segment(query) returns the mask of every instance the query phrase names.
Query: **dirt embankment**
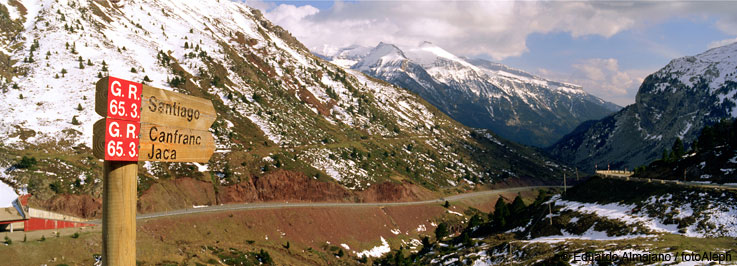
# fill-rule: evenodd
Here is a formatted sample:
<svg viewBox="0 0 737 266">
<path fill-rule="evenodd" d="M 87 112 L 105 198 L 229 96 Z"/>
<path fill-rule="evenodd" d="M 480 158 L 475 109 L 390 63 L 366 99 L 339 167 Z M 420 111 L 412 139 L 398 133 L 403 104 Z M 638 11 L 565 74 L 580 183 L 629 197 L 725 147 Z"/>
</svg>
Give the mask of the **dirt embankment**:
<svg viewBox="0 0 737 266">
<path fill-rule="evenodd" d="M 279 201 L 302 202 L 393 202 L 425 200 L 438 198 L 440 194 L 410 183 L 386 182 L 372 185 L 368 189 L 361 191 L 352 191 L 336 183 L 318 181 L 298 172 L 283 170 L 278 170 L 259 177 L 253 177 L 248 181 L 226 186 L 215 186 L 210 182 L 186 177 L 173 179 L 160 180 L 145 191 L 141 192 L 138 201 L 138 212 L 147 213 L 214 205 L 236 203 Z M 39 208 L 70 215 L 86 218 L 101 218 L 102 210 L 102 200 L 88 195 L 57 195 L 47 200 L 32 200 L 32 205 Z M 486 189 L 492 189 L 528 185 L 532 184 L 512 179 L 505 182 L 496 184 Z M 487 206 L 474 206 L 486 210 Z M 510 194 L 512 198 L 517 194 Z M 467 202 L 473 206 L 473 202 Z"/>
<path fill-rule="evenodd" d="M 282 200 L 303 201 L 347 201 L 351 200 L 352 196 L 351 192 L 338 184 L 318 181 L 307 177 L 301 173 L 289 171 L 281 170 L 259 177 L 254 177 L 249 181 L 234 185 L 219 187 L 219 191 L 217 197 L 218 203 L 224 204 L 231 203 L 237 203 L 259 201 L 278 201 Z"/>
<path fill-rule="evenodd" d="M 388 182 L 373 185 L 364 191 L 352 191 L 336 183 L 322 182 L 308 177 L 301 173 L 284 170 L 278 170 L 259 177 L 253 177 L 248 181 L 233 185 L 223 186 L 215 186 L 209 182 L 186 177 L 173 179 L 160 180 L 145 191 L 141 192 L 138 201 L 138 212 L 147 213 L 190 208 L 197 206 L 236 203 L 276 201 L 315 202 L 380 202 L 424 200 L 438 197 L 435 193 L 413 184 Z M 102 211 L 102 200 L 88 195 L 58 195 L 48 200 L 35 202 L 38 207 L 52 211 L 87 218 L 100 218 Z"/>
<path fill-rule="evenodd" d="M 385 182 L 383 183 L 375 184 L 363 191 L 356 192 L 358 200 L 361 202 L 385 202 L 408 201 L 413 201 L 437 198 L 439 196 L 428 189 L 408 183 L 401 183 Z"/>
<path fill-rule="evenodd" d="M 88 218 L 99 218 L 102 214 L 102 200 L 99 198 L 95 198 L 90 195 L 64 194 L 58 194 L 46 200 L 41 200 L 31 197 L 28 204 L 32 207 L 72 216 Z"/>
<path fill-rule="evenodd" d="M 212 183 L 188 178 L 181 178 L 170 180 L 164 180 L 150 187 L 147 191 L 143 192 L 139 200 L 139 212 L 144 213 L 189 208 L 199 205 L 211 205 L 235 203 L 276 201 L 315 202 L 373 202 L 406 201 L 429 199 L 435 197 L 434 193 L 422 187 L 407 183 L 394 183 L 388 182 L 374 185 L 364 191 L 352 191 L 336 183 L 322 182 L 308 177 L 301 173 L 284 170 L 278 170 L 259 177 L 253 177 L 248 181 L 233 185 L 213 187 Z"/>
</svg>

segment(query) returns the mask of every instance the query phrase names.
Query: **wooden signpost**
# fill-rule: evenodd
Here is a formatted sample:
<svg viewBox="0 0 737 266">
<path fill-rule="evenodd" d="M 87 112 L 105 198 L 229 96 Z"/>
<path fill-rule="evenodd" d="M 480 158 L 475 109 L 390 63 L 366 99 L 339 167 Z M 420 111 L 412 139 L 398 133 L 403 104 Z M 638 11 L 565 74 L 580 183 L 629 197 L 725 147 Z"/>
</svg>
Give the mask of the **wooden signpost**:
<svg viewBox="0 0 737 266">
<path fill-rule="evenodd" d="M 135 265 L 135 239 L 136 193 L 138 161 L 185 162 L 208 162 L 215 149 L 215 142 L 209 130 L 217 115 L 211 101 L 200 98 L 169 91 L 114 77 L 106 77 L 99 80 L 96 85 L 96 96 L 95 111 L 104 118 L 94 123 L 93 152 L 98 159 L 104 159 L 103 208 L 103 251 L 102 256 L 104 265 Z"/>
</svg>

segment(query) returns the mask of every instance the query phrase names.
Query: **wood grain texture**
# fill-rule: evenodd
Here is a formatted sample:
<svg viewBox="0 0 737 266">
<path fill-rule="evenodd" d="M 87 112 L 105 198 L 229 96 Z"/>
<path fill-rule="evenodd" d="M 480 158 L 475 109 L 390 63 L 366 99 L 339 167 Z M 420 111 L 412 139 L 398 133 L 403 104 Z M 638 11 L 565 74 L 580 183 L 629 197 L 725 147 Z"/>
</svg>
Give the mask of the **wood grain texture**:
<svg viewBox="0 0 737 266">
<path fill-rule="evenodd" d="M 141 145 L 139 152 L 139 161 L 177 162 L 191 162 L 208 163 L 215 150 L 215 146 L 207 147 L 190 148 L 192 147 L 183 148 L 180 146 L 168 144 L 151 144 Z M 157 149 L 161 150 L 162 154 L 167 149 L 171 155 L 172 150 L 176 150 L 176 158 L 163 158 L 163 154 L 161 158 L 156 157 Z"/>
<path fill-rule="evenodd" d="M 106 119 L 104 118 L 95 122 L 93 126 L 93 139 L 92 143 L 93 155 L 96 158 L 101 159 L 105 159 L 105 135 Z"/>
<path fill-rule="evenodd" d="M 102 117 L 107 117 L 107 107 L 108 103 L 107 99 L 108 93 L 109 77 L 104 77 L 97 81 L 96 85 L 95 100 L 95 112 L 99 115 L 104 116 Z"/>
<path fill-rule="evenodd" d="M 141 123 L 141 129 L 139 139 L 140 146 L 139 153 L 139 161 L 187 162 L 208 162 L 215 150 L 215 142 L 211 132 L 204 130 L 197 130 L 186 128 L 160 125 L 148 123 Z M 156 158 L 157 149 L 162 151 L 167 150 L 171 156 L 171 151 L 176 150 L 176 158 L 162 158 Z M 200 144 L 183 144 L 183 138 L 178 136 L 199 137 Z M 165 140 L 161 142 L 161 132 L 165 135 Z M 176 137 L 172 134 L 176 132 Z M 167 137 L 173 137 L 168 140 Z"/>
<path fill-rule="evenodd" d="M 105 161 L 103 169 L 104 173 L 103 178 L 103 218 L 102 222 L 103 228 L 103 246 L 102 253 L 103 265 L 118 266 L 118 265 L 131 266 L 136 265 L 136 225 L 137 177 L 138 167 L 137 162 Z"/>
<path fill-rule="evenodd" d="M 217 114 L 211 101 L 206 99 L 183 94 L 152 87 L 147 85 L 143 85 L 143 93 L 141 119 L 141 123 L 148 123 L 186 128 L 204 130 L 209 129 L 212 124 L 217 118 Z M 177 107 L 182 107 L 195 110 L 199 113 L 199 118 L 189 118 L 186 116 L 169 114 L 162 112 L 158 106 L 163 103 L 173 106 L 175 102 Z"/>
</svg>

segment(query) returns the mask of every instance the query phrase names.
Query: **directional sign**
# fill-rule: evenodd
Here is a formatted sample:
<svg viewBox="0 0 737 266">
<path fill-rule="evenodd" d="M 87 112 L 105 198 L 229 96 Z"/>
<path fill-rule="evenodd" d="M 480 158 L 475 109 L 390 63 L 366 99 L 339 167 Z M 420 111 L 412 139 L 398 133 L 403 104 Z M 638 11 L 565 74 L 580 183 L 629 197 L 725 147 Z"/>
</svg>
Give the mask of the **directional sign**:
<svg viewBox="0 0 737 266">
<path fill-rule="evenodd" d="M 174 92 L 112 77 L 106 77 L 99 80 L 96 85 L 96 103 L 95 110 L 99 115 L 118 119 L 141 121 L 140 122 L 203 130 L 209 129 L 217 116 L 211 101 L 201 98 Z M 132 112 L 131 108 L 138 109 Z"/>
<path fill-rule="evenodd" d="M 141 152 L 139 160 L 144 161 L 194 162 L 207 162 L 215 149 L 214 139 L 209 131 L 157 125 L 145 123 L 141 125 L 140 152 Z"/>
<path fill-rule="evenodd" d="M 143 85 L 143 109 L 141 112 L 141 123 L 148 123 L 194 129 L 205 130 L 209 129 L 216 118 L 216 112 L 210 100 L 173 92 L 145 85 Z"/>
<path fill-rule="evenodd" d="M 108 117 L 95 123 L 93 139 L 93 153 L 98 158 L 117 161 L 153 161 L 176 162 L 207 162 L 215 150 L 214 139 L 208 130 L 216 118 L 216 113 L 211 101 L 196 97 L 173 92 L 113 77 L 107 77 L 99 80 L 96 85 L 96 113 Z"/>
</svg>

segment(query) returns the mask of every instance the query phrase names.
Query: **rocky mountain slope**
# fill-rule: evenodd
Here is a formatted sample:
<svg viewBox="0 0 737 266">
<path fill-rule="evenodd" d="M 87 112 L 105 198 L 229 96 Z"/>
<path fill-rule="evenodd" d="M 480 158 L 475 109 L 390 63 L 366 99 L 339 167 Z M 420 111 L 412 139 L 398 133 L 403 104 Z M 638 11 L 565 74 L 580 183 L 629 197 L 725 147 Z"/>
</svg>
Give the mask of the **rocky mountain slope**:
<svg viewBox="0 0 737 266">
<path fill-rule="evenodd" d="M 548 146 L 572 130 L 583 121 L 598 119 L 617 111 L 619 107 L 586 93 L 579 86 L 545 79 L 499 64 L 480 59 L 470 59 L 460 58 L 429 42 L 425 42 L 416 47 L 403 50 L 391 44 L 383 43 L 367 52 L 368 48 L 357 46 L 349 47 L 336 52 L 329 57 L 334 63 L 355 69 L 372 76 L 413 91 L 453 118 L 470 127 L 490 129 L 505 138 L 524 144 L 538 146 Z"/>
<path fill-rule="evenodd" d="M 722 119 L 737 117 L 737 42 L 729 45 L 711 49 L 695 56 L 688 56 L 673 60 L 663 68 L 647 77 L 639 88 L 635 103 L 612 115 L 600 120 L 583 124 L 570 134 L 551 147 L 551 152 L 565 161 L 577 164 L 585 169 L 592 170 L 597 164 L 600 169 L 610 165 L 614 168 L 632 168 L 648 163 L 661 156 L 664 150 L 670 149 L 676 138 L 681 138 L 688 148 L 704 126 L 713 124 Z"/>
<path fill-rule="evenodd" d="M 666 152 L 662 158 L 655 161 L 646 166 L 642 166 L 635 169 L 635 176 L 643 178 L 695 181 L 701 183 L 737 184 L 737 122 L 733 120 L 723 120 L 712 126 L 706 126 L 687 153 L 678 145 L 672 148 L 670 152 Z"/>
<path fill-rule="evenodd" d="M 364 190 L 373 185 L 387 181 L 415 185 L 435 190 L 475 183 L 499 182 L 507 178 L 517 178 L 526 182 L 544 182 L 563 173 L 563 167 L 532 150 L 498 138 L 493 133 L 464 127 L 407 90 L 365 76 L 357 71 L 339 68 L 313 55 L 286 31 L 264 19 L 260 12 L 241 3 L 226 1 L 91 1 L 12 0 L 0 2 L 0 88 L 3 94 L 0 112 L 7 114 L 0 119 L 0 179 L 23 193 L 31 193 L 43 199 L 58 194 L 100 194 L 101 162 L 93 157 L 90 148 L 93 122 L 101 118 L 94 111 L 94 84 L 100 77 L 111 75 L 212 100 L 219 116 L 210 131 L 216 138 L 217 151 L 208 164 L 170 163 L 140 163 L 139 192 L 143 193 L 163 179 L 187 177 L 211 183 L 214 193 L 280 169 L 321 181 L 336 182 L 350 189 Z"/>
</svg>

